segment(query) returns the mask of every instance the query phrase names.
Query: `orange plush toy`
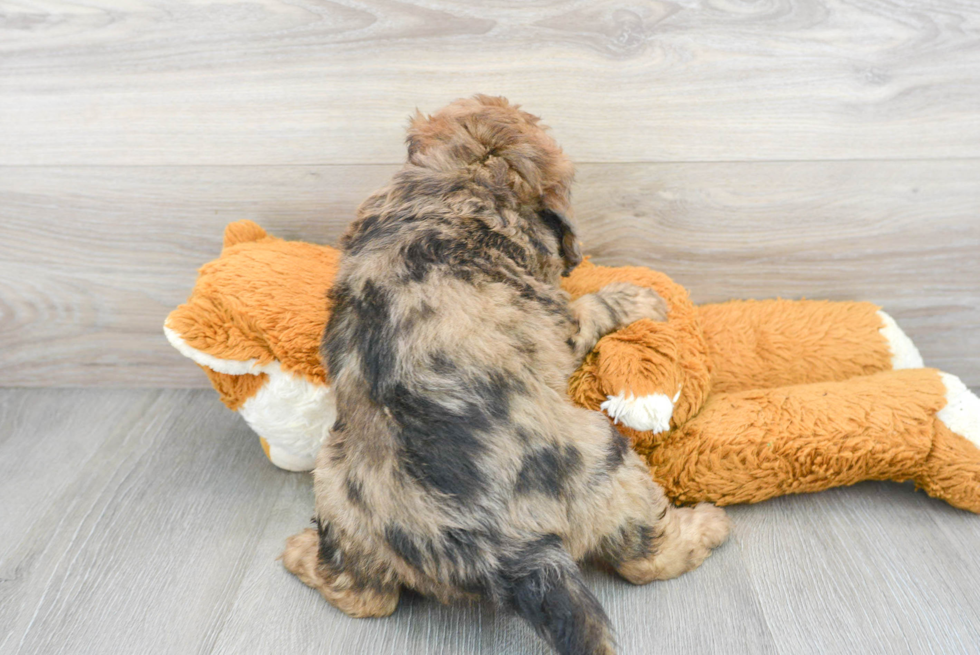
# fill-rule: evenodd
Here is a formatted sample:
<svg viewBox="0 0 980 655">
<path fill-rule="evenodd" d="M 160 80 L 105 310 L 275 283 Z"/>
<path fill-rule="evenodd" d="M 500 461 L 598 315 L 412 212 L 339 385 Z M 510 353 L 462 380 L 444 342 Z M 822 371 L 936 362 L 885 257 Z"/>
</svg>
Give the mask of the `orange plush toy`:
<svg viewBox="0 0 980 655">
<path fill-rule="evenodd" d="M 682 504 L 709 500 L 721 505 L 758 501 L 784 494 L 816 491 L 869 479 L 914 480 L 926 493 L 980 514 L 980 401 L 956 377 L 924 367 L 916 349 L 891 318 L 871 304 L 773 300 L 693 306 L 685 290 L 661 273 L 638 267 L 601 267 L 585 261 L 563 283 L 574 298 L 617 280 L 656 288 L 671 308 L 667 322 L 641 321 L 603 338 L 569 381 L 569 396 L 578 404 L 605 412 L 628 435 L 670 497 Z M 309 470 L 334 418 L 333 397 L 317 352 L 329 313 L 325 294 L 337 270 L 339 253 L 333 248 L 271 238 L 254 223 L 243 221 L 228 226 L 222 256 L 203 267 L 189 301 L 170 314 L 164 329 L 171 344 L 204 368 L 225 404 L 239 412 L 260 436 L 265 453 L 275 465 L 292 470 Z"/>
</svg>

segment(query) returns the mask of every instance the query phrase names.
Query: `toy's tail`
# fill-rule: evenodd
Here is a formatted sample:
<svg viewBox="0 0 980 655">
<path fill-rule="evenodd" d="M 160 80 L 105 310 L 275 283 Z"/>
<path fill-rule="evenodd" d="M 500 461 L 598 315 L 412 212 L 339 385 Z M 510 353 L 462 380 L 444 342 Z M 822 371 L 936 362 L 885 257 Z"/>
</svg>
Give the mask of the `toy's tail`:
<svg viewBox="0 0 980 655">
<path fill-rule="evenodd" d="M 608 618 L 598 601 L 584 583 L 576 564 L 556 540 L 536 546 L 514 558 L 504 572 L 506 591 L 505 601 L 516 613 L 528 621 L 537 632 L 561 655 L 613 655 L 615 651 Z"/>
<path fill-rule="evenodd" d="M 939 498 L 958 508 L 980 513 L 980 399 L 975 395 L 956 377 L 945 373 L 939 373 L 945 389 L 946 405 L 937 414 L 935 420 L 935 435 L 932 447 L 922 469 L 914 479 L 929 495 Z"/>
</svg>

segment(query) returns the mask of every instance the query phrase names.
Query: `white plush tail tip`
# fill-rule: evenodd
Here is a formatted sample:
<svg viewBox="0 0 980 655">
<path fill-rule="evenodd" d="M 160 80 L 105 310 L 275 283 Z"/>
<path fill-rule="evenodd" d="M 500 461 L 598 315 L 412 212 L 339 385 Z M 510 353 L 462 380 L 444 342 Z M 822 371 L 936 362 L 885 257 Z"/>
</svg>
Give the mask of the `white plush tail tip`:
<svg viewBox="0 0 980 655">
<path fill-rule="evenodd" d="M 939 373 L 946 388 L 946 394 L 947 404 L 936 416 L 952 431 L 966 438 L 980 448 L 980 398 L 973 394 L 958 377 L 945 373 Z"/>
<path fill-rule="evenodd" d="M 911 340 L 897 324 L 893 318 L 883 311 L 876 312 L 884 324 L 879 331 L 887 341 L 892 357 L 892 366 L 894 370 L 918 368 L 924 368 L 924 363 L 920 353 Z"/>
</svg>

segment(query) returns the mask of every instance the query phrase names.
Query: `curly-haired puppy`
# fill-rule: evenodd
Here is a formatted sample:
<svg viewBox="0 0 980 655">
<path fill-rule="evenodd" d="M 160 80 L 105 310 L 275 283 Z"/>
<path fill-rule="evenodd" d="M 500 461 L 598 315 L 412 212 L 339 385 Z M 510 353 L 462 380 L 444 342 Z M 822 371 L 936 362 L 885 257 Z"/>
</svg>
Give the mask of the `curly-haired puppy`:
<svg viewBox="0 0 980 655">
<path fill-rule="evenodd" d="M 567 377 L 602 335 L 639 319 L 664 320 L 665 304 L 654 292 L 621 282 L 570 303 L 558 279 L 582 259 L 568 215 L 572 166 L 535 117 L 499 98 L 481 96 L 455 102 L 431 117 L 415 115 L 408 134 L 408 161 L 387 185 L 364 202 L 342 242 L 344 257 L 331 297 L 333 306 L 322 349 L 337 395 L 338 419 L 319 455 L 315 475 L 316 526 L 290 538 L 283 556 L 285 566 L 337 607 L 355 618 L 385 616 L 394 611 L 403 585 L 443 600 L 484 597 L 523 616 L 561 654 L 614 653 L 608 617 L 582 580 L 575 561 L 593 556 L 606 561 L 630 582 L 639 584 L 674 577 L 699 565 L 729 535 L 726 514 L 711 505 L 677 509 L 669 503 L 625 438 L 601 414 L 573 406 L 566 394 Z"/>
</svg>

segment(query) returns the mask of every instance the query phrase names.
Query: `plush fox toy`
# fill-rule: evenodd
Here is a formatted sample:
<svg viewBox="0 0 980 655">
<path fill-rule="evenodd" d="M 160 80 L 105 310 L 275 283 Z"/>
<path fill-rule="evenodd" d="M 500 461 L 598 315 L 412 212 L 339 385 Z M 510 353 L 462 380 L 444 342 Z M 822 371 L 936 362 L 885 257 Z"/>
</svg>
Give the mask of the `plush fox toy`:
<svg viewBox="0 0 980 655">
<path fill-rule="evenodd" d="M 605 412 L 648 460 L 652 474 L 677 503 L 711 501 L 721 505 L 759 501 L 783 494 L 816 491 L 868 479 L 913 481 L 926 492 L 958 507 L 980 513 L 980 401 L 954 376 L 925 368 L 913 344 L 889 316 L 870 303 L 769 300 L 694 306 L 685 290 L 661 273 L 639 267 L 601 267 L 585 261 L 563 283 L 574 298 L 616 281 L 627 281 L 657 289 L 670 308 L 667 322 L 640 321 L 602 339 L 569 381 L 569 397 L 580 405 Z M 239 412 L 258 434 L 265 453 L 276 466 L 291 470 L 310 470 L 336 414 L 328 376 L 319 357 L 319 346 L 329 314 L 327 292 L 337 271 L 340 253 L 331 247 L 279 240 L 247 220 L 228 225 L 221 257 L 203 267 L 190 299 L 168 316 L 164 330 L 172 345 L 203 368 L 226 406 Z"/>
</svg>

